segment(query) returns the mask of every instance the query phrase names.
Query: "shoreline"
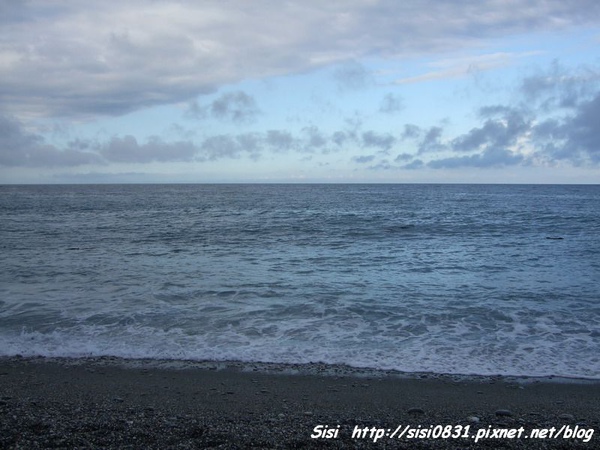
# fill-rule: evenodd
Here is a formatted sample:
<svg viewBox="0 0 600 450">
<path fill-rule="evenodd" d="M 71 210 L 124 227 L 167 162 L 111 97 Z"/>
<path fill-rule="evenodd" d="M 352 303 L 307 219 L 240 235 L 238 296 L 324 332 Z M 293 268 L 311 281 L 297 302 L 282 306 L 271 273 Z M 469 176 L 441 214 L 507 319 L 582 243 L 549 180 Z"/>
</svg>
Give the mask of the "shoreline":
<svg viewBox="0 0 600 450">
<path fill-rule="evenodd" d="M 583 384 L 600 384 L 600 378 L 592 378 L 558 375 L 525 375 L 450 373 L 426 372 L 408 372 L 392 369 L 381 369 L 366 367 L 356 367 L 343 364 L 332 364 L 319 362 L 307 363 L 286 363 L 255 361 L 221 360 L 163 359 L 145 358 L 129 358 L 113 356 L 58 357 L 52 356 L 0 356 L 0 364 L 4 361 L 24 361 L 46 363 L 53 363 L 69 366 L 85 365 L 96 366 L 113 366 L 125 368 L 136 368 L 182 370 L 190 369 L 218 371 L 225 370 L 291 375 L 311 375 L 327 377 L 334 376 L 385 378 L 418 379 L 439 379 L 451 381 L 483 382 L 500 380 L 520 384 L 536 383 Z"/>
<path fill-rule="evenodd" d="M 7 448 L 289 448 L 462 448 L 573 448 L 590 449 L 600 447 L 600 380 L 425 374 L 407 374 L 391 371 L 378 371 L 320 364 L 302 365 L 203 361 L 129 360 L 108 357 L 71 359 L 50 358 L 0 357 L 0 447 Z M 578 439 L 482 439 L 475 443 L 473 439 L 392 439 L 385 437 L 376 442 L 351 437 L 355 427 L 393 429 L 402 424 L 426 429 L 437 426 L 468 426 L 472 430 L 522 427 L 526 430 L 566 426 L 594 431 L 589 442 Z M 335 438 L 310 438 L 318 424 L 338 433 Z"/>
</svg>

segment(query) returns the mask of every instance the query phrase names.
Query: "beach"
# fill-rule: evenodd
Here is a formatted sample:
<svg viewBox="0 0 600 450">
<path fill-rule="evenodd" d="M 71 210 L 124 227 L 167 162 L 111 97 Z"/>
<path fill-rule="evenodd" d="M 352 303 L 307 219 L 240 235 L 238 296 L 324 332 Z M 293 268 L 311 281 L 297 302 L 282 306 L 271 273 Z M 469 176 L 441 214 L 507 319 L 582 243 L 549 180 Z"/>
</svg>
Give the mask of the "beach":
<svg viewBox="0 0 600 450">
<path fill-rule="evenodd" d="M 425 374 L 411 374 L 353 369 L 348 367 L 316 364 L 297 366 L 293 365 L 213 362 L 128 360 L 107 357 L 78 359 L 5 357 L 0 359 L 0 448 L 361 448 L 472 449 L 485 448 L 584 449 L 599 448 L 598 431 L 600 424 L 600 382 L 580 380 L 534 379 L 495 376 L 477 377 Z M 562 432 L 561 437 L 527 438 L 533 430 L 553 430 Z M 505 439 L 494 437 L 493 430 L 508 430 Z M 461 437 L 441 437 L 443 430 Z M 564 438 L 569 431 L 575 438 Z"/>
</svg>

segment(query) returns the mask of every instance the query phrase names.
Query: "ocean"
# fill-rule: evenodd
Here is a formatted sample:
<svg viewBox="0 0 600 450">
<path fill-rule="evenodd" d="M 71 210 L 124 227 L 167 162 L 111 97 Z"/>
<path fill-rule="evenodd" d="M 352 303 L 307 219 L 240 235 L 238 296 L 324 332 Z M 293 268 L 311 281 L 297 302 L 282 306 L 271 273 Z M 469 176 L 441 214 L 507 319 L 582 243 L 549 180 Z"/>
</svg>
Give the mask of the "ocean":
<svg viewBox="0 0 600 450">
<path fill-rule="evenodd" d="M 0 186 L 0 355 L 44 356 L 78 358 L 110 355 L 125 358 L 331 364 L 407 372 L 490 375 L 547 376 L 600 379 L 600 186 L 596 185 L 247 185 L 88 185 Z"/>
</svg>

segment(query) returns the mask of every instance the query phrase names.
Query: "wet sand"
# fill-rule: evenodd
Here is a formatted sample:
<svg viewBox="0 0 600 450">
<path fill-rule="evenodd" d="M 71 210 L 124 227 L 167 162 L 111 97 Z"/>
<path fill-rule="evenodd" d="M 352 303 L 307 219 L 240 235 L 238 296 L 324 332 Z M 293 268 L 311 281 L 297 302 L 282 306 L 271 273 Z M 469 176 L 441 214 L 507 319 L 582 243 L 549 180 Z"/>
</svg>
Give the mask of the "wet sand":
<svg viewBox="0 0 600 450">
<path fill-rule="evenodd" d="M 471 449 L 503 448 L 510 449 L 600 449 L 600 382 L 537 379 L 524 380 L 504 377 L 460 377 L 425 374 L 406 376 L 399 374 L 320 365 L 298 366 L 252 364 L 130 361 L 113 358 L 76 359 L 0 358 L 0 448 L 342 448 Z M 552 438 L 524 439 L 532 429 L 552 429 L 579 433 L 579 438 Z M 432 433 L 438 425 L 451 427 L 452 433 L 474 435 L 480 430 L 489 430 L 489 438 L 433 438 Z M 430 435 L 417 438 L 390 436 L 400 426 L 429 431 Z M 505 439 L 491 438 L 491 431 L 499 429 L 521 429 L 521 438 Z M 320 424 L 320 431 L 330 430 L 331 438 L 312 438 Z M 385 435 L 374 442 L 380 428 Z"/>
</svg>

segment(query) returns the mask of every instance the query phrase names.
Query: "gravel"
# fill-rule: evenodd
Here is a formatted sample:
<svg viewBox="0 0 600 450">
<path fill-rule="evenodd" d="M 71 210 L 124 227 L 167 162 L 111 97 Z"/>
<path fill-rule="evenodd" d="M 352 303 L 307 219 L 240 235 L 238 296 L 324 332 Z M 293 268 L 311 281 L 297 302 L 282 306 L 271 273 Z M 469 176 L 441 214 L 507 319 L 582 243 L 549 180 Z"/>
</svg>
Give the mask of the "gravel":
<svg viewBox="0 0 600 450">
<path fill-rule="evenodd" d="M 497 377 L 455 377 L 445 376 L 409 377 L 380 372 L 353 374 L 351 369 L 327 367 L 325 375 L 314 374 L 314 367 L 289 367 L 234 363 L 185 363 L 173 368 L 173 362 L 126 361 L 109 358 L 66 360 L 35 358 L 0 358 L 0 448 L 101 448 L 138 449 L 249 448 L 296 448 L 507 449 L 600 449 L 598 430 L 600 426 L 600 383 L 544 380 L 516 380 Z M 580 439 L 482 439 L 402 438 L 384 436 L 373 442 L 378 429 L 394 431 L 399 425 L 409 425 L 418 430 L 433 430 L 435 426 L 469 427 L 470 435 L 482 430 L 524 428 L 524 435 L 532 429 L 568 426 L 572 429 L 595 430 L 590 442 Z M 329 431 L 331 438 L 310 438 L 318 425 Z M 363 432 L 364 438 L 351 437 Z"/>
</svg>

